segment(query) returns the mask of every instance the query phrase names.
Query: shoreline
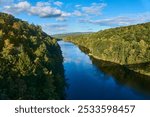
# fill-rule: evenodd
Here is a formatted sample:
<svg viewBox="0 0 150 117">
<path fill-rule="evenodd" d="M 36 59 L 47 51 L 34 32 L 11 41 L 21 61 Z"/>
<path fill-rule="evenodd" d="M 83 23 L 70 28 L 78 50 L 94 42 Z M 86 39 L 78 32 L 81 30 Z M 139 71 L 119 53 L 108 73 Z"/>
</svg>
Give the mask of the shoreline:
<svg viewBox="0 0 150 117">
<path fill-rule="evenodd" d="M 150 78 L 150 73 L 145 72 L 147 73 L 143 73 L 144 70 L 142 69 L 140 70 L 139 68 L 139 70 L 128 67 L 130 64 L 125 65 L 118 63 L 106 60 L 102 59 L 97 56 L 93 55 L 90 51 L 91 50 L 86 47 L 77 43 L 70 41 L 64 40 L 62 41 L 70 42 L 74 44 L 79 47 L 79 48 L 82 52 L 83 50 L 80 49 L 81 47 L 86 49 L 90 52 L 85 52 L 88 56 L 92 56 L 94 58 L 98 60 L 102 60 L 103 61 L 117 64 L 123 66 L 132 71 L 136 73 L 138 73 L 142 75 L 149 76 Z M 141 63 L 136 63 L 139 64 Z"/>
</svg>

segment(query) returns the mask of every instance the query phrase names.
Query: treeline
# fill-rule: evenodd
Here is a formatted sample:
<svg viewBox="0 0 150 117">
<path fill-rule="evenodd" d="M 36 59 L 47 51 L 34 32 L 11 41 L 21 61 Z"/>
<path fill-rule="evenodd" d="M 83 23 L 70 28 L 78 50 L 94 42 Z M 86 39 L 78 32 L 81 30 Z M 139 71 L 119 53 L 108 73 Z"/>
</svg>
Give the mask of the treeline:
<svg viewBox="0 0 150 117">
<path fill-rule="evenodd" d="M 42 31 L 42 28 L 33 24 L 28 24 L 27 22 L 17 19 L 10 15 L 4 13 L 0 13 L 0 99 L 64 99 L 64 93 L 65 83 L 64 76 L 63 59 L 62 54 L 60 48 L 55 39 L 54 39 Z"/>
<path fill-rule="evenodd" d="M 149 65 L 150 59 L 150 23 L 144 23 L 136 25 L 121 27 L 110 29 L 109 29 L 95 33 L 79 35 L 74 35 L 68 36 L 64 38 L 66 41 L 70 41 L 77 44 L 78 45 L 83 46 L 89 49 L 91 55 L 99 59 L 116 63 L 123 65 L 128 65 L 128 66 L 132 64 L 137 65 L 135 64 L 147 63 L 145 67 L 141 69 L 139 66 L 138 68 L 134 67 L 134 69 L 135 71 L 144 73 L 145 74 L 150 75 L 150 63 Z M 133 68 L 131 67 L 130 67 L 131 69 Z"/>
<path fill-rule="evenodd" d="M 59 34 L 55 34 L 51 36 L 55 38 L 58 40 L 58 41 L 63 39 L 64 37 L 68 36 L 72 35 L 70 36 L 75 36 L 83 34 L 89 34 L 94 32 L 72 32 L 74 33 L 69 33 Z"/>
</svg>

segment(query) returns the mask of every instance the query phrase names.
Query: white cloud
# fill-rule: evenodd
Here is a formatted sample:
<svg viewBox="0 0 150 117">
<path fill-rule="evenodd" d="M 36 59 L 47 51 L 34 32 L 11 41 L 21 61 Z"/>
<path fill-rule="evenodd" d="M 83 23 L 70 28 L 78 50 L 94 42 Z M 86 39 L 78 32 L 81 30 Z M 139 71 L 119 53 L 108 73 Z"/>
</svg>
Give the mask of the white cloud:
<svg viewBox="0 0 150 117">
<path fill-rule="evenodd" d="M 70 14 L 72 13 L 62 12 L 61 16 L 56 19 L 56 21 L 61 21 L 62 22 L 67 21 L 67 18 L 73 14 Z"/>
<path fill-rule="evenodd" d="M 30 14 L 32 15 L 36 15 L 40 17 L 58 17 L 62 15 L 62 14 L 61 10 L 54 8 L 53 8 L 49 6 L 32 6 L 29 11 Z"/>
<path fill-rule="evenodd" d="M 84 15 L 80 12 L 81 11 L 75 10 L 72 14 L 75 16 L 79 16 L 79 17 Z"/>
<path fill-rule="evenodd" d="M 53 7 L 52 7 L 50 2 L 37 2 L 35 6 L 31 5 L 28 1 L 22 1 L 20 2 L 15 4 L 14 2 L 12 5 L 10 5 L 4 6 L 4 10 L 3 11 L 11 14 L 23 12 L 25 12 L 31 15 L 35 15 L 41 17 L 50 17 L 48 18 L 57 17 L 67 17 L 71 15 L 71 14 L 60 10 L 60 9 Z"/>
<path fill-rule="evenodd" d="M 89 23 L 96 24 L 103 26 L 108 26 L 121 25 L 129 25 L 129 23 L 133 22 L 136 20 L 125 17 L 117 17 L 115 18 L 111 18 L 99 20 L 83 20 L 85 19 L 79 21 L 81 22 L 85 22 Z"/>
<path fill-rule="evenodd" d="M 61 17 L 67 17 L 71 16 L 71 13 L 63 12 L 62 13 Z"/>
<path fill-rule="evenodd" d="M 63 22 L 68 20 L 64 17 L 60 17 L 56 18 L 56 21 L 60 21 Z"/>
<path fill-rule="evenodd" d="M 82 6 L 79 4 L 75 5 L 75 9 L 76 8 L 72 13 L 72 16 L 76 16 L 79 17 L 84 16 L 84 19 L 86 17 L 87 19 L 90 15 L 90 17 L 101 15 L 102 13 L 103 8 L 104 8 L 108 5 L 104 3 L 93 3 L 88 6 Z"/>
<path fill-rule="evenodd" d="M 82 6 L 78 4 L 79 5 L 75 5 L 76 11 L 75 9 L 73 13 L 72 11 L 72 15 L 75 16 L 81 17 L 82 16 L 88 16 L 86 17 L 91 16 L 95 16 L 103 14 L 102 13 L 103 8 L 107 6 L 107 4 L 103 3 L 93 3 L 89 6 Z"/>
<path fill-rule="evenodd" d="M 5 6 L 4 7 L 4 11 L 8 13 L 16 13 L 24 11 L 28 11 L 28 9 L 29 9 L 31 5 L 26 1 L 22 1 L 24 2 L 20 2 L 16 4 L 14 4 L 10 6 L 11 5 Z"/>
<path fill-rule="evenodd" d="M 57 2 L 54 2 L 54 5 L 61 7 L 63 4 L 63 3 L 59 1 L 55 1 Z"/>
<path fill-rule="evenodd" d="M 79 22 L 84 23 L 89 23 L 98 25 L 103 26 L 112 26 L 110 27 L 117 26 L 123 26 L 135 24 L 146 22 L 150 21 L 150 13 L 144 13 L 140 14 L 136 14 L 136 16 L 132 15 L 132 17 L 125 16 L 121 16 L 112 18 L 97 20 L 82 19 L 79 20 Z"/>
<path fill-rule="evenodd" d="M 36 5 L 38 7 L 50 6 L 51 5 L 50 2 L 37 2 Z"/>
<path fill-rule="evenodd" d="M 93 15 L 101 15 L 102 13 L 101 12 L 103 8 L 107 6 L 106 4 L 102 3 L 92 3 L 91 6 L 86 7 L 82 7 L 82 11 L 88 14 Z"/>
<path fill-rule="evenodd" d="M 75 5 L 76 8 L 80 8 L 82 6 L 78 4 L 79 5 Z"/>
<path fill-rule="evenodd" d="M 56 28 L 60 28 L 67 27 L 67 25 L 66 24 L 62 24 L 52 23 L 48 23 L 41 26 L 47 27 Z"/>
<path fill-rule="evenodd" d="M 26 9 L 30 8 L 30 4 L 26 1 L 22 2 L 19 3 L 14 5 L 14 6 L 16 9 L 20 9 L 21 11 L 28 10 Z"/>
<path fill-rule="evenodd" d="M 42 26 L 45 32 L 47 32 L 49 34 L 53 34 L 57 32 L 57 33 L 61 33 L 67 31 L 67 29 L 68 25 L 64 24 L 50 23 L 46 23 L 48 24 L 43 24 Z"/>
</svg>

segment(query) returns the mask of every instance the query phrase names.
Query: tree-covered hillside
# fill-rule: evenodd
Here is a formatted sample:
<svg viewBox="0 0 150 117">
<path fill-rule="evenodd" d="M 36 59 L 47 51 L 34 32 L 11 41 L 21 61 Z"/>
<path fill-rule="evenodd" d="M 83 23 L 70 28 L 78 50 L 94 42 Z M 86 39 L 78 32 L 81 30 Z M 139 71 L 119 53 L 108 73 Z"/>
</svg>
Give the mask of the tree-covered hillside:
<svg viewBox="0 0 150 117">
<path fill-rule="evenodd" d="M 103 60 L 112 62 L 117 63 L 123 65 L 127 65 L 129 68 L 147 75 L 150 75 L 150 63 L 149 65 L 150 59 L 150 23 L 144 23 L 142 24 L 134 25 L 130 26 L 114 28 L 113 29 L 109 29 L 95 33 L 90 34 L 78 35 L 69 36 L 65 37 L 66 42 L 67 41 L 70 41 L 75 43 L 78 45 L 86 47 L 88 49 L 89 49 L 90 54 L 96 58 Z M 138 67 L 134 67 L 138 64 L 142 64 L 141 63 L 145 65 L 144 68 L 139 66 Z"/>
<path fill-rule="evenodd" d="M 89 34 L 94 32 L 71 32 L 73 33 L 69 33 L 59 34 L 55 34 L 51 36 L 55 38 L 58 40 L 63 40 L 61 39 L 67 36 L 68 36 L 72 35 L 70 36 L 74 35 L 75 36 L 83 34 Z"/>
<path fill-rule="evenodd" d="M 42 31 L 41 27 L 33 24 L 28 24 L 27 22 L 17 19 L 10 15 L 4 13 L 0 13 L 0 99 L 64 99 L 64 90 L 65 86 L 64 75 L 64 71 L 62 63 L 63 61 L 62 54 L 59 46 L 55 40 Z"/>
</svg>

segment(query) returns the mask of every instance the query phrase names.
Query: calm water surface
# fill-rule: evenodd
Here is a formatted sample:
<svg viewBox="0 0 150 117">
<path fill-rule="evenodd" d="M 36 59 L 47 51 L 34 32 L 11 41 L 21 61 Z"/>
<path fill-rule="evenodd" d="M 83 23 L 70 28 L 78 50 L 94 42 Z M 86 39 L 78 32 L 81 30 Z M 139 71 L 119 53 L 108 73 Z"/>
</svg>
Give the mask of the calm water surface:
<svg viewBox="0 0 150 117">
<path fill-rule="evenodd" d="M 65 75 L 68 85 L 69 85 L 67 89 L 66 90 L 66 95 L 67 95 L 66 99 L 72 99 L 70 100 L 79 99 L 83 99 L 87 100 L 87 99 L 91 100 L 102 99 L 106 100 L 107 99 L 127 99 L 125 100 L 132 99 L 150 99 L 150 78 L 148 78 L 139 74 L 137 74 L 123 67 L 118 65 L 112 64 L 102 61 L 98 61 L 87 55 L 81 51 L 78 47 L 71 43 L 67 42 L 59 41 L 59 45 L 61 46 L 62 54 L 63 52 L 64 62 Z"/>
</svg>

